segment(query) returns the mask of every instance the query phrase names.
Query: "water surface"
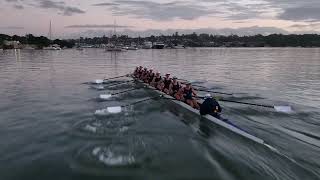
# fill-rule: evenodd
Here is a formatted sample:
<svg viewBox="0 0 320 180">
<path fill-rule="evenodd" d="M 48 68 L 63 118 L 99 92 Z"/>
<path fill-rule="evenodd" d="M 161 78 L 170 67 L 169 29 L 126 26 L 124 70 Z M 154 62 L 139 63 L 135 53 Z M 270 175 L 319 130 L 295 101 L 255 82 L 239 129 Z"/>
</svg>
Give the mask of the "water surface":
<svg viewBox="0 0 320 180">
<path fill-rule="evenodd" d="M 197 49 L 165 50 L 141 50 L 115 54 L 105 52 L 101 49 L 50 51 L 39 51 L 11 50 L 0 52 L 0 127 L 0 169 L 1 179 L 103 179 L 107 177 L 114 179 L 226 179 L 234 180 L 263 179 L 320 179 L 320 136 L 319 132 L 320 76 L 320 49 L 280 48 L 237 48 L 233 49 L 217 48 L 202 48 Z M 149 90 L 141 89 L 117 96 L 107 101 L 101 101 L 98 95 L 117 92 L 139 86 L 132 83 L 116 86 L 104 85 L 106 90 L 98 90 L 97 86 L 89 83 L 92 80 L 128 74 L 136 65 L 142 65 L 156 69 L 164 73 L 168 72 L 182 79 L 187 79 L 198 85 L 209 87 L 217 91 L 235 93 L 231 96 L 214 95 L 240 101 L 276 105 L 291 105 L 295 113 L 288 114 L 276 112 L 271 109 L 221 102 L 223 109 L 223 115 L 242 128 L 278 149 L 279 153 L 247 140 L 197 116 L 165 100 L 156 99 L 126 108 L 124 112 L 117 115 L 97 116 L 93 113 L 108 106 L 122 105 L 156 95 Z M 121 82 L 129 79 L 121 78 L 114 81 Z"/>
</svg>

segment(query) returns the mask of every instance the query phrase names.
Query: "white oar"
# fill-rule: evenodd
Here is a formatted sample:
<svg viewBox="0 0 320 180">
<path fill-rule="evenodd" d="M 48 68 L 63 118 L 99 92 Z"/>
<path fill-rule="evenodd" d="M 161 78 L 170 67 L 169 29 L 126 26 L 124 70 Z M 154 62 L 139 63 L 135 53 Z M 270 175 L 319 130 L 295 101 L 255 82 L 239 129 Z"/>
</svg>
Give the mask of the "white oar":
<svg viewBox="0 0 320 180">
<path fill-rule="evenodd" d="M 291 107 L 292 106 L 276 106 L 268 105 L 258 104 L 252 103 L 242 102 L 231 100 L 222 99 L 218 99 L 218 101 L 230 102 L 234 103 L 243 104 L 256 106 L 268 108 L 271 108 L 277 111 L 277 112 L 292 113 L 293 111 Z M 204 97 L 200 97 L 198 98 L 202 98 Z"/>
<path fill-rule="evenodd" d="M 276 106 L 268 105 L 258 104 L 252 103 L 242 102 L 230 100 L 221 99 L 218 101 L 222 101 L 236 103 L 250 105 L 262 107 L 271 108 L 277 111 L 278 112 L 290 113 L 293 112 L 291 106 Z"/>
<path fill-rule="evenodd" d="M 106 85 L 105 86 L 101 84 L 97 86 L 93 87 L 94 88 L 98 90 L 103 90 L 107 88 L 105 87 L 112 87 L 124 84 L 134 81 L 132 80 L 128 81 L 116 83 L 113 83 Z"/>
<path fill-rule="evenodd" d="M 101 97 L 99 98 L 105 100 L 109 99 L 114 96 L 117 95 L 125 93 L 136 90 L 139 88 L 134 88 L 120 92 L 111 94 L 102 94 L 98 97 Z"/>
<path fill-rule="evenodd" d="M 163 97 L 163 95 L 158 96 L 152 97 L 142 100 L 138 101 L 137 101 L 133 103 L 131 103 L 127 105 L 120 106 L 108 107 L 105 109 L 97 110 L 95 111 L 95 115 L 104 115 L 113 114 L 117 114 L 122 112 L 123 108 L 134 105 L 140 103 L 154 99 L 161 97 Z"/>
<path fill-rule="evenodd" d="M 128 76 L 130 74 L 126 74 L 126 75 L 119 76 L 105 79 L 98 79 L 93 81 L 93 83 L 97 84 L 101 84 L 108 80 L 116 79 L 122 77 Z"/>
</svg>

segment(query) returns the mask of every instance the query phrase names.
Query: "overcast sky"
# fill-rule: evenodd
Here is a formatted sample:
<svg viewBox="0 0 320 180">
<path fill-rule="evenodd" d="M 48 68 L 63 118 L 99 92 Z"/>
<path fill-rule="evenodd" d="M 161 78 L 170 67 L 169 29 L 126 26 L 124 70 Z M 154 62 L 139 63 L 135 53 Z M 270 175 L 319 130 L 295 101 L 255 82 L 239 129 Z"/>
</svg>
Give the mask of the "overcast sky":
<svg viewBox="0 0 320 180">
<path fill-rule="evenodd" d="M 38 35 L 47 35 L 49 30 L 49 23 L 52 19 L 53 29 L 54 36 L 63 36 L 69 34 L 87 31 L 109 31 L 113 26 L 114 20 L 119 25 L 118 30 L 125 29 L 129 29 L 135 31 L 139 31 L 151 29 L 163 30 L 170 29 L 222 29 L 226 28 L 239 29 L 249 29 L 252 27 L 254 32 L 259 26 L 260 30 L 264 28 L 268 29 L 268 33 L 273 28 L 295 33 L 304 32 L 320 32 L 320 0 L 307 0 L 306 2 L 302 0 L 176 0 L 150 0 L 146 1 L 142 0 L 0 0 L 0 33 L 24 35 L 22 34 L 31 33 Z"/>
</svg>

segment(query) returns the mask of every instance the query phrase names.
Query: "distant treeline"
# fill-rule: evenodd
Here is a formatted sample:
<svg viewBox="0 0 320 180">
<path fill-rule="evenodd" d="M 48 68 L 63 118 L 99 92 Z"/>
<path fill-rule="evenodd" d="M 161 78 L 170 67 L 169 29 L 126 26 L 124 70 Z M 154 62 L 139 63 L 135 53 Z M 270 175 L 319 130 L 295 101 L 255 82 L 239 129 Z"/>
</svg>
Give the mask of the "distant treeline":
<svg viewBox="0 0 320 180">
<path fill-rule="evenodd" d="M 3 40 L 19 41 L 23 44 L 30 44 L 35 45 L 39 48 L 47 46 L 50 44 L 58 44 L 62 47 L 72 48 L 76 43 L 94 45 L 106 44 L 110 42 L 114 42 L 123 44 L 128 45 L 134 43 L 138 45 L 142 45 L 144 41 L 157 42 L 162 42 L 169 46 L 180 45 L 184 45 L 190 47 L 320 47 L 320 35 L 314 34 L 307 34 L 299 35 L 293 34 L 289 35 L 277 34 L 273 34 L 265 36 L 264 35 L 244 36 L 233 35 L 225 36 L 220 35 L 200 34 L 193 33 L 191 34 L 184 34 L 180 35 L 176 33 L 172 35 L 167 35 L 144 37 L 137 37 L 133 38 L 125 35 L 115 36 L 111 37 L 111 38 L 103 36 L 104 37 L 84 38 L 77 39 L 61 40 L 57 39 L 52 41 L 47 38 L 43 36 L 37 37 L 30 34 L 23 36 L 16 36 L 18 35 L 11 36 L 0 34 L 0 46 L 3 46 Z"/>
<path fill-rule="evenodd" d="M 74 40 L 58 40 L 60 39 L 52 40 L 54 41 L 48 39 L 47 37 L 41 36 L 38 37 L 31 34 L 29 34 L 25 36 L 19 36 L 15 35 L 11 36 L 3 34 L 0 34 L 0 48 L 2 45 L 2 48 L 13 48 L 9 46 L 11 45 L 5 45 L 4 42 L 7 41 L 18 41 L 23 45 L 32 45 L 36 47 L 37 48 L 41 49 L 50 45 L 51 44 L 58 44 L 62 47 L 72 48 L 75 44 Z"/>
</svg>

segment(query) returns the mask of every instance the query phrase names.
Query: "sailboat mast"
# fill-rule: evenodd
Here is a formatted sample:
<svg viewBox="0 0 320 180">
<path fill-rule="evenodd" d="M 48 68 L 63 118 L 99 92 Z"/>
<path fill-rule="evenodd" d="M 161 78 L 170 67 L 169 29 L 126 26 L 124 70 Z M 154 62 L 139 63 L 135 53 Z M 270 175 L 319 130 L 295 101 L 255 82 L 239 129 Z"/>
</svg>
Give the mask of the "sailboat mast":
<svg viewBox="0 0 320 180">
<path fill-rule="evenodd" d="M 116 31 L 116 20 L 114 20 L 114 35 L 117 36 Z"/>
<path fill-rule="evenodd" d="M 49 40 L 52 40 L 52 23 L 50 19 L 49 32 Z"/>
</svg>

